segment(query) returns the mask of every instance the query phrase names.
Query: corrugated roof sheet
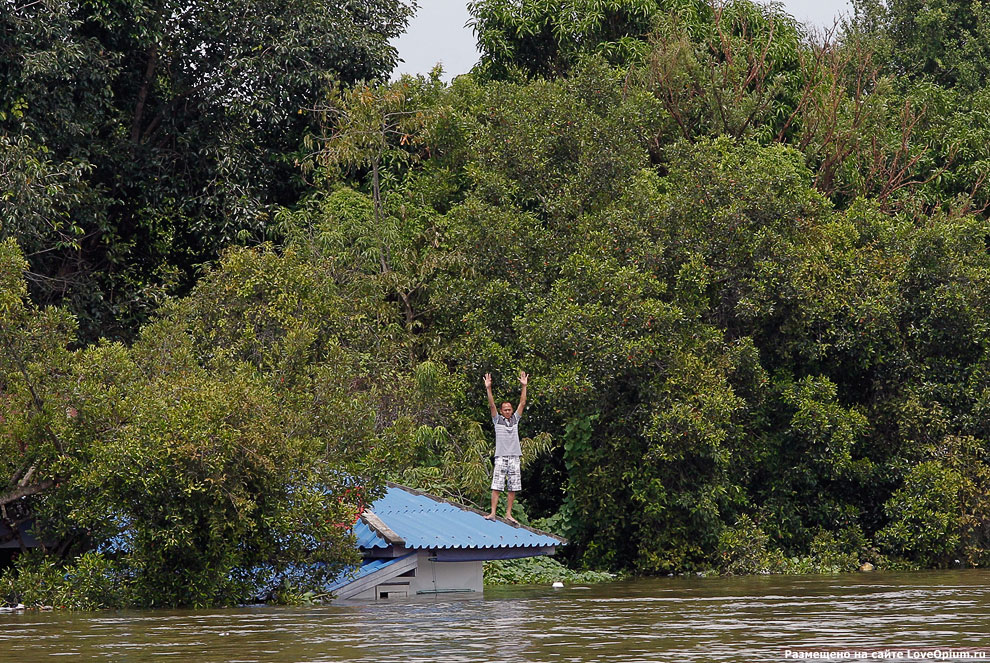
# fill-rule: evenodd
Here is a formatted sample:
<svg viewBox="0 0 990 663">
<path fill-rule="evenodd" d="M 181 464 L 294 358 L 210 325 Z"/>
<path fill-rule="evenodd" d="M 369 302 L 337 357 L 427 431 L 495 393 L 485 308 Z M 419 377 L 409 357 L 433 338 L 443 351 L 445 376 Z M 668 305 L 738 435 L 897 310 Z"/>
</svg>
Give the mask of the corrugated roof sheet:
<svg viewBox="0 0 990 663">
<path fill-rule="evenodd" d="M 364 562 L 356 572 L 354 567 L 349 568 L 340 574 L 332 583 L 327 586 L 327 590 L 333 592 L 360 579 L 393 565 L 416 553 L 410 553 L 400 557 L 388 559 L 377 559 Z"/>
<path fill-rule="evenodd" d="M 561 538 L 499 521 L 488 521 L 481 514 L 462 506 L 396 485 L 390 485 L 385 496 L 370 506 L 371 511 L 404 540 L 407 549 L 428 549 L 534 547 L 557 546 L 566 542 Z M 354 528 L 358 546 L 362 548 L 387 548 L 389 544 L 360 520 Z"/>
</svg>

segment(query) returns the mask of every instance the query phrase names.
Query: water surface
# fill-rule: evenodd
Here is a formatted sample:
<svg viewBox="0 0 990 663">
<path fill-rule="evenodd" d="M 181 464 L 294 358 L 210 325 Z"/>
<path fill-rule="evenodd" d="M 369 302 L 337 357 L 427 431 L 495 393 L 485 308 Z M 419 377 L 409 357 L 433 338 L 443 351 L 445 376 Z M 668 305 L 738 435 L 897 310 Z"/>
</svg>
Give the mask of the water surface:
<svg viewBox="0 0 990 663">
<path fill-rule="evenodd" d="M 684 661 L 795 661 L 798 652 L 847 652 L 877 660 L 961 660 L 964 653 L 990 660 L 990 571 L 970 570 L 901 574 L 861 574 L 834 576 L 642 579 L 558 590 L 547 587 L 490 588 L 483 596 L 448 596 L 318 607 L 79 613 L 0 614 L 0 660 L 16 662 L 67 660 L 77 661 L 318 662 L 399 660 L 410 663 L 422 661 L 478 662 L 601 661 L 631 662 Z"/>
</svg>

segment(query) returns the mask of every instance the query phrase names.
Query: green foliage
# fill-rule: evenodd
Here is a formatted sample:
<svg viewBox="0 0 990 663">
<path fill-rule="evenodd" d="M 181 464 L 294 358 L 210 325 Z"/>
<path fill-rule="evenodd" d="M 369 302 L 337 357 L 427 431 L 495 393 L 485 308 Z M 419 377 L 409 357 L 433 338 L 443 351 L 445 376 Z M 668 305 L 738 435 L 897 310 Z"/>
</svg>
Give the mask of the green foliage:
<svg viewBox="0 0 990 663">
<path fill-rule="evenodd" d="M 380 72 L 391 56 L 381 39 L 405 20 L 402 2 L 374 3 L 377 37 L 345 41 L 369 27 L 349 14 L 357 5 L 284 7 L 248 17 L 216 41 L 241 64 L 226 66 L 220 49 L 197 49 L 229 15 L 206 3 L 201 17 L 130 3 L 68 15 L 61 5 L 29 27 L 27 7 L 1 19 L 23 56 L 3 49 L 11 83 L 0 92 L 0 172 L 7 237 L 0 246 L 0 457 L 8 522 L 41 513 L 62 560 L 106 547 L 127 532 L 128 553 L 85 560 L 121 583 L 78 604 L 221 604 L 258 592 L 283 601 L 319 600 L 319 574 L 299 572 L 321 560 L 324 577 L 354 557 L 345 533 L 360 498 L 371 499 L 383 478 L 487 507 L 492 447 L 482 375 L 493 373 L 497 398 L 515 400 L 515 373 L 531 373 L 518 516 L 564 534 L 573 567 L 655 573 L 846 572 L 867 561 L 884 568 L 990 562 L 989 93 L 980 85 L 981 8 L 938 6 L 862 11 L 838 38 L 815 37 L 776 7 L 742 1 L 713 5 L 614 2 L 501 2 L 472 3 L 484 61 L 447 87 L 436 73 L 385 84 L 349 80 Z M 119 320 L 138 318 L 223 244 L 278 236 L 279 242 L 227 251 L 128 344 L 87 344 L 96 329 L 117 337 Z M 83 328 L 64 311 L 30 303 L 63 276 Z M 83 563 L 27 560 L 20 568 L 49 587 Z M 490 566 L 492 576 L 530 577 L 545 560 Z M 355 59 L 333 60 L 336 47 L 356 43 Z M 268 28 L 278 49 L 250 50 Z M 191 71 L 216 71 L 202 89 L 191 83 Z M 72 82 L 41 98 L 58 71 Z M 68 603 L 95 590 L 60 589 Z M 958 24 L 917 23 L 958 14 Z"/>
<path fill-rule="evenodd" d="M 825 573 L 835 573 L 855 571 L 868 561 L 876 567 L 887 564 L 880 557 L 877 550 L 869 546 L 869 542 L 862 531 L 857 525 L 836 532 L 822 531 L 817 534 L 811 543 L 809 559 L 813 562 L 810 572 Z"/>
<path fill-rule="evenodd" d="M 990 474 L 986 461 L 985 445 L 973 438 L 949 435 L 938 440 L 923 450 L 926 458 L 908 471 L 901 486 L 891 496 L 883 506 L 890 522 L 877 534 L 878 541 L 892 554 L 926 567 L 955 565 L 957 559 L 964 558 L 973 565 L 983 566 L 987 559 L 987 487 Z"/>
<path fill-rule="evenodd" d="M 32 265 L 32 293 L 37 302 L 65 304 L 75 313 L 87 342 L 103 336 L 130 338 L 160 302 L 163 292 L 188 289 L 201 264 L 214 260 L 224 246 L 272 238 L 271 217 L 276 205 L 294 203 L 301 195 L 300 181 L 292 164 L 313 119 L 310 112 L 332 85 L 387 75 L 397 57 L 388 40 L 403 29 L 412 8 L 400 0 L 309 2 L 129 0 L 118 2 L 41 2 L 6 2 L 0 21 L 0 214 L 5 220 L 2 237 L 16 236 Z"/>
<path fill-rule="evenodd" d="M 802 65 L 809 49 L 804 42 L 804 29 L 776 5 L 736 1 L 670 11 L 658 17 L 644 67 L 632 71 L 644 87 L 652 91 L 670 116 L 664 131 L 686 137 L 726 134 L 736 137 L 756 137 L 765 142 L 782 139 L 803 103 L 802 91 L 806 92 L 811 81 L 806 79 Z"/>
<path fill-rule="evenodd" d="M 0 577 L 0 595 L 4 603 L 15 604 L 20 603 L 26 606 L 93 610 L 122 608 L 129 604 L 129 591 L 123 581 L 124 576 L 118 564 L 100 553 L 88 552 L 81 555 L 70 564 L 63 565 L 52 557 L 35 550 L 19 556 L 13 567 L 6 569 Z"/>
<path fill-rule="evenodd" d="M 960 542 L 958 528 L 958 504 L 962 481 L 957 473 L 933 461 L 916 465 L 905 478 L 903 486 L 897 490 L 884 505 L 891 522 L 878 533 L 878 538 L 891 552 L 917 561 L 924 566 L 946 566 L 951 556 L 958 550 Z"/>
<path fill-rule="evenodd" d="M 856 3 L 857 26 L 875 32 L 877 37 L 883 39 L 889 50 L 892 68 L 913 76 L 928 77 L 943 85 L 964 87 L 971 90 L 982 89 L 990 72 L 990 49 L 987 44 L 990 36 L 990 13 L 984 3 L 955 0 L 894 0 L 884 3 L 863 0 Z"/>
<path fill-rule="evenodd" d="M 535 557 L 507 560 L 497 560 L 484 562 L 484 582 L 486 586 L 516 584 L 551 584 L 555 582 L 562 582 L 566 584 L 586 584 L 612 581 L 617 577 L 611 573 L 590 570 L 576 571 L 567 567 L 553 557 L 540 556 Z"/>
<path fill-rule="evenodd" d="M 53 584 L 67 605 L 222 605 L 317 590 L 356 558 L 349 531 L 360 502 L 374 499 L 388 454 L 375 430 L 374 406 L 391 392 L 359 386 L 371 383 L 359 348 L 349 347 L 347 329 L 362 338 L 348 318 L 319 296 L 321 273 L 268 251 L 235 251 L 186 298 L 173 304 L 166 316 L 145 327 L 132 347 L 106 342 L 71 353 L 64 347 L 72 338 L 57 310 L 38 311 L 18 300 L 5 311 L 2 363 L 7 474 L 11 479 L 2 499 L 5 506 L 24 510 L 23 494 L 30 497 L 43 540 L 53 541 L 48 550 L 71 559 L 90 548 L 115 556 L 104 572 L 112 586 L 97 602 L 86 588 Z M 11 585 L 27 597 L 32 575 L 62 573 L 60 562 L 38 561 Z M 65 565 L 65 573 L 87 575 L 87 557 Z M 18 268 L 15 252 L 7 267 Z"/>
<path fill-rule="evenodd" d="M 666 3 L 653 0 L 556 0 L 549 2 L 534 0 L 479 0 L 468 4 L 482 57 L 478 68 L 483 77 L 502 79 L 523 76 L 557 77 L 567 73 L 583 56 L 595 54 L 603 56 L 616 64 L 626 64 L 641 58 L 646 50 L 647 39 L 655 24 L 656 18 L 666 11 L 679 8 L 676 3 Z M 684 11 L 701 12 L 703 7 L 687 1 Z"/>
<path fill-rule="evenodd" d="M 739 564 L 771 571 L 849 570 L 865 559 L 888 562 L 872 551 L 873 537 L 887 524 L 882 505 L 899 486 L 916 429 L 941 440 L 929 422 L 947 407 L 940 395 L 964 390 L 984 342 L 973 322 L 981 309 L 983 221 L 949 214 L 922 220 L 892 212 L 887 202 L 861 200 L 840 209 L 816 188 L 821 162 L 782 140 L 768 142 L 755 128 L 750 139 L 696 137 L 664 144 L 662 100 L 637 88 L 598 61 L 587 60 L 563 80 L 480 85 L 463 78 L 436 102 L 445 108 L 447 129 L 432 135 L 443 173 L 426 162 L 403 164 L 389 186 L 396 205 L 384 225 L 398 223 L 400 206 L 416 201 L 425 181 L 460 184 L 418 210 L 431 235 L 409 235 L 424 252 L 417 278 L 421 326 L 406 329 L 417 367 L 444 365 L 451 389 L 433 405 L 444 414 L 426 430 L 410 424 L 404 480 L 483 503 L 489 442 L 481 429 L 463 425 L 485 419 L 479 376 L 490 370 L 498 382 L 522 365 L 534 375 L 526 425 L 562 441 L 527 469 L 526 512 L 551 518 L 573 543 L 572 554 L 587 566 L 666 572 L 709 569 L 735 523 L 758 522 L 766 544 Z M 778 38 L 791 40 L 776 62 L 782 76 L 800 75 L 804 47 L 782 21 Z M 801 83 L 791 80 L 758 103 L 800 103 Z M 740 29 L 738 48 L 761 51 L 760 34 Z M 449 168 L 461 168 L 469 177 L 449 179 Z M 402 297 L 384 296 L 394 314 Z M 847 532 L 862 532 L 863 541 L 847 543 Z M 984 535 L 976 526 L 966 530 L 975 541 Z M 975 544 L 966 559 L 982 560 Z M 960 430 L 943 422 L 942 435 Z"/>
<path fill-rule="evenodd" d="M 770 536 L 747 515 L 743 515 L 732 527 L 728 527 L 720 534 L 715 570 L 722 575 L 765 574 L 833 574 L 857 571 L 863 563 L 868 561 L 876 567 L 889 568 L 896 566 L 881 556 L 877 550 L 868 546 L 868 541 L 857 525 L 837 532 L 822 530 L 814 537 L 805 555 L 785 557 L 780 549 L 775 546 Z"/>
<path fill-rule="evenodd" d="M 781 552 L 773 547 L 767 534 L 747 515 L 742 515 L 733 527 L 726 528 L 719 537 L 718 548 L 718 566 L 720 573 L 727 575 L 770 573 L 779 573 L 785 564 Z"/>
</svg>

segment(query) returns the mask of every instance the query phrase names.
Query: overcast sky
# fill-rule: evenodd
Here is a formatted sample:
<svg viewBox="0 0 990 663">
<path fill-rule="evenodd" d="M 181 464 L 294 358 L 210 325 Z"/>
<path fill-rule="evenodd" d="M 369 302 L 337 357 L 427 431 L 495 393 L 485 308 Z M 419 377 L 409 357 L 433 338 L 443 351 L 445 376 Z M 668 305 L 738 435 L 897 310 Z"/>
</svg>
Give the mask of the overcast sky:
<svg viewBox="0 0 990 663">
<path fill-rule="evenodd" d="M 403 73 L 427 73 L 438 62 L 443 65 L 446 80 L 470 70 L 478 58 L 475 39 L 471 29 L 465 25 L 469 19 L 466 0 L 419 0 L 420 8 L 412 20 L 406 33 L 393 42 L 398 49 L 401 61 L 395 72 L 396 77 Z M 849 2 L 845 0 L 785 0 L 783 4 L 788 12 L 801 22 L 820 27 L 831 27 L 836 17 L 851 11 Z"/>
</svg>

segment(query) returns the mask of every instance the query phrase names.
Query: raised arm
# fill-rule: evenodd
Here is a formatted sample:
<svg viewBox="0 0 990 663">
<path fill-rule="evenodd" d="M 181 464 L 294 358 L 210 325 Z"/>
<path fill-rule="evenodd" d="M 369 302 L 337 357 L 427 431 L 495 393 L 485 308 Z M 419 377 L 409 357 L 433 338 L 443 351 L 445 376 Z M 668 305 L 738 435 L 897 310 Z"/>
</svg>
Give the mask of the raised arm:
<svg viewBox="0 0 990 663">
<path fill-rule="evenodd" d="M 487 396 L 490 408 L 491 414 L 493 418 L 499 414 L 495 404 L 492 391 L 492 378 L 490 373 L 486 373 L 484 377 L 484 383 L 486 388 Z"/>
<path fill-rule="evenodd" d="M 519 404 L 515 413 L 521 417 L 526 403 L 527 397 L 528 374 L 523 371 L 520 371 L 519 376 L 519 380 L 522 386 Z"/>
</svg>

